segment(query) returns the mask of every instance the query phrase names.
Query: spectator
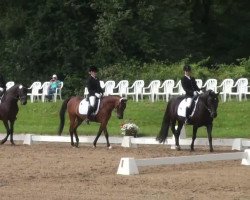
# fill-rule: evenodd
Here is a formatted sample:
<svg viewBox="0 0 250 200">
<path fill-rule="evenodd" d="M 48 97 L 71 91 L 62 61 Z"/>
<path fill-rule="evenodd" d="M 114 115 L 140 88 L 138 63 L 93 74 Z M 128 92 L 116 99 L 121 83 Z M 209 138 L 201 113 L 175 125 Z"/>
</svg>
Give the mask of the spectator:
<svg viewBox="0 0 250 200">
<path fill-rule="evenodd" d="M 61 82 L 57 79 L 57 75 L 55 73 L 52 77 L 52 79 L 50 81 L 50 85 L 48 89 L 48 97 L 47 95 L 48 101 L 51 101 L 53 96 L 54 96 L 54 94 L 56 91 L 56 89 L 61 87 Z"/>
</svg>

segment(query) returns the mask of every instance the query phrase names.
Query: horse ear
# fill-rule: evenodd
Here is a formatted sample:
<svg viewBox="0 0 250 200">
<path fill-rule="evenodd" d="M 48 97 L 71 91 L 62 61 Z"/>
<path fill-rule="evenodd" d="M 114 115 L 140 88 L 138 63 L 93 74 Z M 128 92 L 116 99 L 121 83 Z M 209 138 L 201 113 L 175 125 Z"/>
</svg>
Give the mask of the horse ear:
<svg viewBox="0 0 250 200">
<path fill-rule="evenodd" d="M 127 102 L 127 99 L 125 98 L 121 98 L 120 101 Z"/>
</svg>

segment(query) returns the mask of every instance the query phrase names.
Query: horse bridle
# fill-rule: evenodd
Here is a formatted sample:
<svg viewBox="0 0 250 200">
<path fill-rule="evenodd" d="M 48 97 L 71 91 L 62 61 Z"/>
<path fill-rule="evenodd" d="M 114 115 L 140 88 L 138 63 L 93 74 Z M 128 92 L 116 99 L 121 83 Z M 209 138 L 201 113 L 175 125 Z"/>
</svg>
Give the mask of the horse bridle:
<svg viewBox="0 0 250 200">
<path fill-rule="evenodd" d="M 202 101 L 205 107 L 208 111 L 210 114 L 211 116 L 213 114 L 212 109 L 211 109 L 207 106 L 206 102 Z"/>
</svg>

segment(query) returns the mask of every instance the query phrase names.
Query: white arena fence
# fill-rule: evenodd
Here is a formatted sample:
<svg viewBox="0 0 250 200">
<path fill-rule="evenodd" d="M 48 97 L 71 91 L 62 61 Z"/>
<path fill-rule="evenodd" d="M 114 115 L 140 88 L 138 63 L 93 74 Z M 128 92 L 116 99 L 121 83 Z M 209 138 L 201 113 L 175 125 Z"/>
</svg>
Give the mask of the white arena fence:
<svg viewBox="0 0 250 200">
<path fill-rule="evenodd" d="M 243 152 L 227 153 L 213 154 L 197 155 L 189 156 L 169 157 L 155 158 L 143 159 L 125 158 L 121 158 L 117 172 L 118 175 L 134 175 L 139 174 L 138 166 L 139 167 L 153 166 L 168 165 L 178 164 L 193 163 L 200 162 L 217 161 L 234 160 L 238 160 L 242 159 L 241 164 L 244 165 L 250 166 L 250 149 L 247 149 Z"/>
<path fill-rule="evenodd" d="M 70 143 L 70 135 L 60 136 L 43 135 L 29 134 L 14 134 L 13 138 L 15 142 L 16 141 L 23 141 L 23 144 L 30 145 L 37 142 L 41 143 L 44 142 L 68 143 Z M 158 142 L 154 137 L 142 137 L 136 138 L 129 136 L 122 137 L 109 137 L 110 144 L 121 144 L 122 147 L 132 147 L 136 148 L 139 144 L 148 145 L 163 145 Z M 213 138 L 213 146 L 221 146 L 232 147 L 232 150 L 236 150 L 240 151 L 246 149 L 250 147 L 250 140 L 241 138 L 231 139 L 221 139 Z M 88 143 L 92 144 L 96 136 L 79 136 L 79 140 L 80 144 L 83 143 Z M 190 148 L 191 143 L 192 139 L 190 138 L 186 138 L 184 139 L 180 139 L 181 148 Z M 195 145 L 205 146 L 209 146 L 208 139 L 206 138 L 197 138 L 195 141 Z M 164 145 L 171 146 L 172 149 L 175 145 L 175 141 L 173 137 L 171 138 L 167 138 L 166 142 Z M 98 143 L 106 144 L 106 140 L 104 136 L 102 136 L 98 139 Z M 3 139 L 7 134 L 0 134 L 0 139 Z"/>
</svg>

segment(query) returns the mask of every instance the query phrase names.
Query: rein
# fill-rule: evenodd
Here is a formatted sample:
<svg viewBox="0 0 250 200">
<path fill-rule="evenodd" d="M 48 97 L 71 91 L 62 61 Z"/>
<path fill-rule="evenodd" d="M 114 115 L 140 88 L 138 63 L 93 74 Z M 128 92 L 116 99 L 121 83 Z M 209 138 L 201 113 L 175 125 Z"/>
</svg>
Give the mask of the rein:
<svg viewBox="0 0 250 200">
<path fill-rule="evenodd" d="M 204 106 L 208 111 L 210 114 L 211 115 L 212 114 L 212 110 L 207 106 L 206 102 L 202 101 L 204 105 Z"/>
</svg>

